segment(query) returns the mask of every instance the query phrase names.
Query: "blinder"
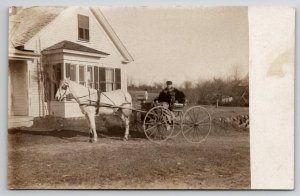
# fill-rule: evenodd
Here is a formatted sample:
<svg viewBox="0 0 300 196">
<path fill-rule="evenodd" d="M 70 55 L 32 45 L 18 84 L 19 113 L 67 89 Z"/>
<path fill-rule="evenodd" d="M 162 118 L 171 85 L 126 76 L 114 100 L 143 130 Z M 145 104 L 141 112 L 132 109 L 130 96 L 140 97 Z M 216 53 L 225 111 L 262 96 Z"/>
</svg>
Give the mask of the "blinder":
<svg viewBox="0 0 300 196">
<path fill-rule="evenodd" d="M 67 90 L 68 86 L 69 85 L 65 84 L 61 87 L 63 90 Z"/>
</svg>

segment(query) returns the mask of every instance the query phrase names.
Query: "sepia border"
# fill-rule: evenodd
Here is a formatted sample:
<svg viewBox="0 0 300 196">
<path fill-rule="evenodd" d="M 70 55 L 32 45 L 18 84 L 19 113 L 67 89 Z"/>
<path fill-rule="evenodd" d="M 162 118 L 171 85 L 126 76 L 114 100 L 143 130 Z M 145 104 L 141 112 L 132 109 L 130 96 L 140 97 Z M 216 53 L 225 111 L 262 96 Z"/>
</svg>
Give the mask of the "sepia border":
<svg viewBox="0 0 300 196">
<path fill-rule="evenodd" d="M 264 151 L 258 149 L 269 149 L 276 150 L 276 146 L 283 146 L 278 142 L 274 142 L 274 137 L 286 137 L 289 142 L 295 140 L 295 153 L 299 147 L 299 134 L 297 134 L 299 127 L 300 118 L 298 114 L 299 104 L 295 101 L 295 111 L 289 107 L 289 112 L 296 115 L 292 120 L 295 118 L 295 138 L 293 138 L 294 134 L 290 132 L 286 133 L 281 129 L 279 135 L 274 135 L 270 130 L 264 133 L 260 130 L 255 130 L 255 135 L 253 132 L 253 123 L 251 119 L 251 147 L 252 181 L 252 188 L 262 189 L 267 188 L 272 189 L 280 183 L 280 188 L 292 188 L 290 183 L 286 186 L 277 181 L 276 184 L 264 184 L 264 188 L 261 184 L 256 185 L 254 182 L 258 176 L 267 183 L 270 180 L 279 179 L 280 172 L 271 176 L 266 176 L 275 171 L 271 169 L 285 166 L 286 160 L 283 156 L 281 159 L 267 159 L 270 152 L 266 150 Z M 119 5 L 152 5 L 150 4 L 167 6 L 174 5 L 183 5 L 187 6 L 192 5 L 207 5 L 211 6 L 218 5 L 247 5 L 251 6 L 264 5 L 276 6 L 281 5 L 288 5 L 292 7 L 300 8 L 300 3 L 292 0 L 262 1 L 227 1 L 215 0 L 207 1 L 169 1 L 165 2 L 157 1 L 147 1 L 142 4 L 137 1 L 130 0 L 124 1 L 110 1 L 104 0 L 102 4 Z M 6 96 L 1 96 L 0 106 L 1 110 L 0 117 L 2 119 L 0 136 L 2 141 L 0 170 L 2 177 L 0 182 L 1 186 L 1 193 L 8 194 L 19 194 L 19 191 L 10 191 L 6 190 L 7 156 L 7 132 L 3 130 L 7 130 L 7 100 Z M 3 17 L 1 17 L 1 29 L 8 29 L 7 25 L 7 6 L 12 5 L 82 5 L 81 1 L 52 1 L 42 0 L 20 1 L 15 0 L 13 1 L 1 1 L 1 13 Z M 7 43 L 3 41 L 1 47 L 1 67 L 0 73 L 2 74 L 0 78 L 2 92 L 6 94 L 7 88 L 7 65 L 7 51 Z M 274 94 L 274 96 L 261 98 L 259 92 L 260 89 L 256 89 L 258 94 L 254 94 L 261 101 L 265 100 L 265 102 L 251 103 L 255 101 L 254 97 L 250 94 L 251 107 L 250 110 L 250 118 L 255 114 L 254 105 L 255 104 L 273 104 L 277 102 L 269 98 L 275 96 L 282 92 L 268 90 L 270 94 Z M 270 126 L 278 119 L 278 115 L 283 116 L 283 114 L 274 112 L 273 111 L 266 117 L 261 118 L 260 123 L 268 122 L 263 126 Z M 260 151 L 259 157 L 265 161 L 263 162 L 255 162 L 255 149 L 253 152 L 253 142 L 257 143 L 258 141 L 261 148 L 256 148 Z M 254 79 L 259 72 L 251 71 L 251 67 L 252 63 L 250 63 L 250 89 L 255 84 Z M 295 81 L 295 86 L 290 86 L 289 90 L 293 92 L 295 89 L 299 91 L 299 80 L 296 76 Z M 204 193 L 213 195 L 218 194 L 226 195 L 227 194 L 231 196 L 232 192 L 228 191 L 224 193 L 222 192 L 209 191 Z M 58 194 L 76 194 L 80 195 L 83 192 L 65 191 L 54 191 Z M 26 194 L 31 195 L 45 193 L 45 191 L 27 191 Z M 291 125 L 291 121 L 285 121 L 289 124 L 280 126 L 286 126 L 287 130 L 294 129 L 293 125 Z M 2 39 L 7 40 L 8 36 L 6 31 L 2 31 L 1 34 Z M 93 1 L 89 1 L 89 5 L 100 5 L 99 1 L 95 0 Z M 140 192 L 126 192 L 122 194 L 140 194 Z M 299 28 L 299 15 L 296 16 L 297 28 Z M 299 58 L 299 52 L 296 48 L 296 63 Z M 277 156 L 285 155 L 284 150 L 278 152 Z M 266 140 L 261 140 L 265 134 L 269 136 Z M 296 157 L 295 165 L 299 164 L 299 157 Z M 289 159 L 289 169 L 294 168 L 294 162 L 291 167 Z M 295 72 L 299 79 L 300 75 L 296 73 L 298 69 L 296 66 Z M 296 38 L 295 46 L 299 45 L 299 42 Z M 90 194 L 99 194 L 99 192 L 94 191 Z M 106 192 L 106 194 L 114 194 L 114 192 Z M 200 194 L 196 192 L 190 192 L 190 194 Z M 185 194 L 183 191 L 175 194 Z M 284 192 L 278 192 L 276 193 L 282 195 Z M 288 145 L 289 150 L 293 145 Z M 274 160 L 279 161 L 274 165 Z M 267 105 L 265 105 L 265 109 L 269 109 Z M 278 141 L 286 142 L 286 139 Z M 286 103 L 291 104 L 289 99 Z M 257 141 L 253 138 L 259 138 L 259 140 Z M 248 192 L 247 194 L 253 194 L 253 192 Z M 297 168 L 295 171 L 295 176 L 297 173 Z M 158 192 L 152 192 L 152 194 L 156 194 Z M 294 98 L 297 100 L 298 95 Z M 295 191 L 293 194 L 298 195 Z M 167 194 L 165 191 L 163 194 Z"/>
</svg>

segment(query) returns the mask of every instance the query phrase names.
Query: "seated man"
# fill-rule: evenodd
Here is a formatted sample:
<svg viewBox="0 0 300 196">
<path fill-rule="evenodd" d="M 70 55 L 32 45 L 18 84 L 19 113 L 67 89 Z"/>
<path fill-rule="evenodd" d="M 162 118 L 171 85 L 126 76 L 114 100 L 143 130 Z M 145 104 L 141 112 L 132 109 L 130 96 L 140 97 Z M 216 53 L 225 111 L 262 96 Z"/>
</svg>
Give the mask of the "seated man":
<svg viewBox="0 0 300 196">
<path fill-rule="evenodd" d="M 173 81 L 167 81 L 166 83 L 167 87 L 164 89 L 162 91 L 159 95 L 154 101 L 157 103 L 161 103 L 168 108 L 172 109 L 173 105 L 177 103 L 184 104 L 186 100 L 185 95 L 184 93 L 173 87 L 172 82 Z"/>
</svg>

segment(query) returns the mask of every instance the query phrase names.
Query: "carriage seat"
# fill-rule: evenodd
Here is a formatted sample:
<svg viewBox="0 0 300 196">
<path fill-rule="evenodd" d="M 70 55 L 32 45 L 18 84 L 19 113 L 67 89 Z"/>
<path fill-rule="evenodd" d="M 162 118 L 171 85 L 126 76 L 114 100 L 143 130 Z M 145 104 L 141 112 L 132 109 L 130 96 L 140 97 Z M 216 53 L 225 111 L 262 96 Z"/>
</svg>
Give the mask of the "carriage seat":
<svg viewBox="0 0 300 196">
<path fill-rule="evenodd" d="M 185 105 L 186 104 L 178 103 L 174 103 L 172 106 L 172 110 L 175 112 L 181 112 L 183 109 Z"/>
<path fill-rule="evenodd" d="M 184 106 L 184 104 L 180 103 L 175 103 L 174 102 L 173 107 L 178 108 L 183 108 Z"/>
</svg>

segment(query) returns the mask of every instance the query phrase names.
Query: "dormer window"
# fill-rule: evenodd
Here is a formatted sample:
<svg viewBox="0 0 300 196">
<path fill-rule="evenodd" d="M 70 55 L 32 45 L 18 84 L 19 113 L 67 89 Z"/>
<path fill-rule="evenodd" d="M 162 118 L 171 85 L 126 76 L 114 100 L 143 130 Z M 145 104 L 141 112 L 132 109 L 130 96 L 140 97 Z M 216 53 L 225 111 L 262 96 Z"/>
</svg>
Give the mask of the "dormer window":
<svg viewBox="0 0 300 196">
<path fill-rule="evenodd" d="M 89 17 L 87 16 L 82 15 L 78 15 L 78 40 L 89 41 Z"/>
</svg>

